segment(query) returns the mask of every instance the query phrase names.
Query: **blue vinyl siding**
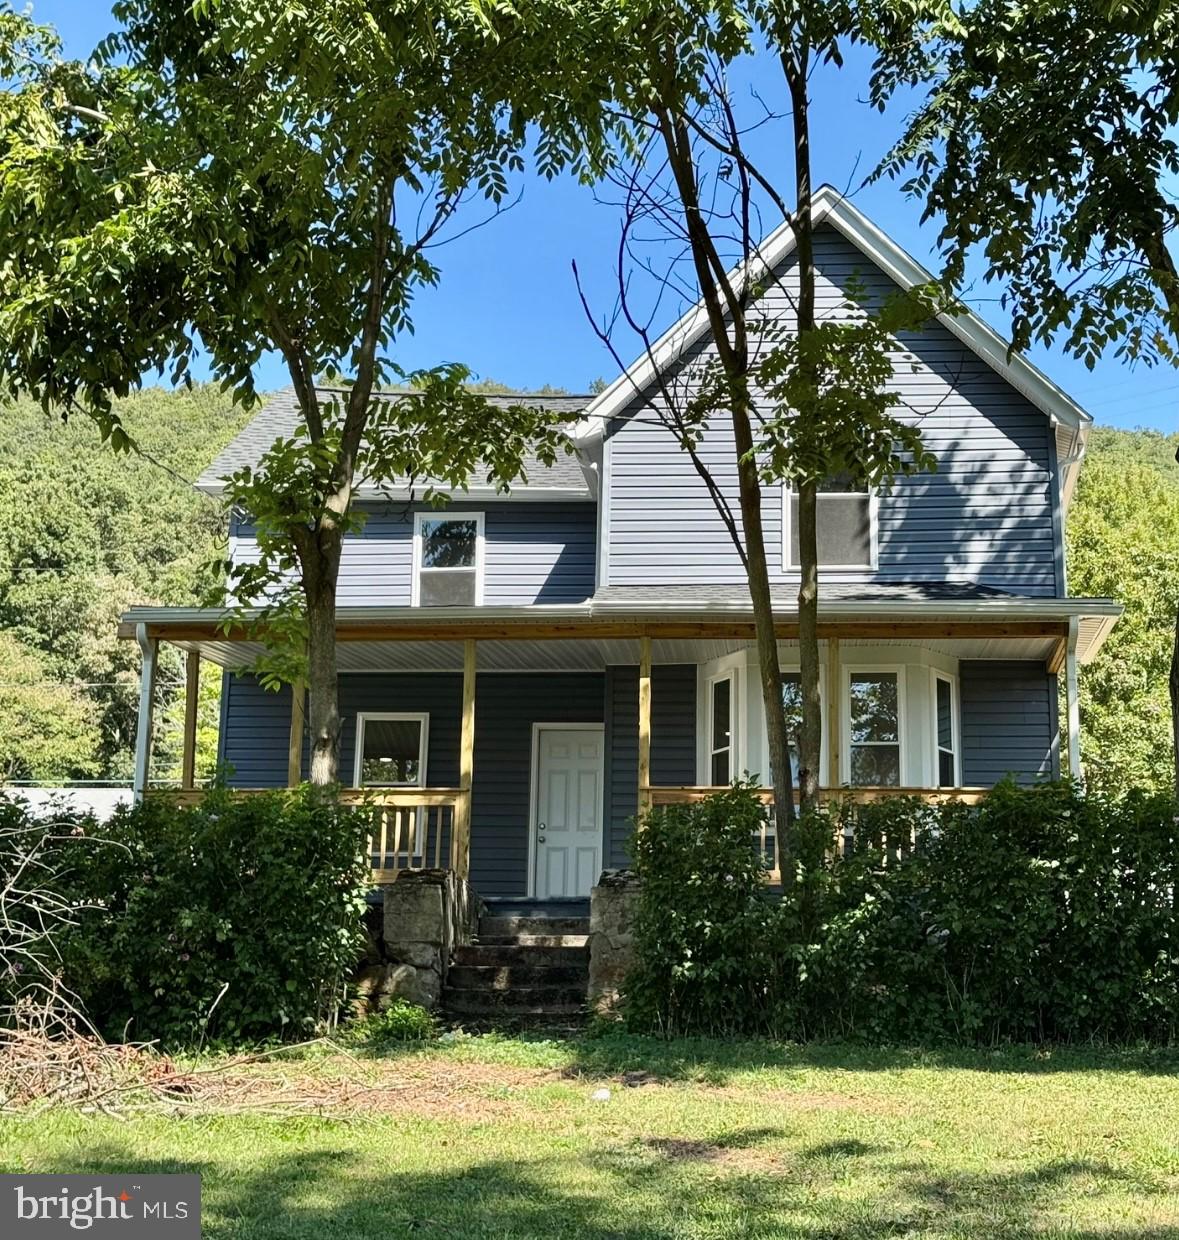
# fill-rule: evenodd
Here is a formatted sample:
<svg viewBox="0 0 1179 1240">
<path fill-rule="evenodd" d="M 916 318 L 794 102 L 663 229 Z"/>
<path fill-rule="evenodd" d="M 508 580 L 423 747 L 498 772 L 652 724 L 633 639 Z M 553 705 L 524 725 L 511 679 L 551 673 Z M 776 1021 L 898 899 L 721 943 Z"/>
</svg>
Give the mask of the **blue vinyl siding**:
<svg viewBox="0 0 1179 1240">
<path fill-rule="evenodd" d="M 629 864 L 625 846 L 637 808 L 638 739 L 638 672 L 635 666 L 617 666 L 606 669 L 607 730 L 606 817 L 608 826 L 606 867 L 619 867 Z M 696 696 L 697 668 L 693 665 L 657 665 L 652 669 L 651 744 L 652 783 L 656 785 L 693 785 L 696 781 Z"/>
<path fill-rule="evenodd" d="M 605 676 L 600 673 L 481 674 L 477 679 L 475 769 L 472 809 L 471 880 L 481 895 L 506 896 L 526 894 L 533 722 L 603 722 Z M 351 785 L 355 768 L 356 718 L 359 711 L 429 713 L 427 780 L 433 786 L 457 786 L 462 687 L 460 674 L 403 674 L 341 675 L 340 704 L 342 720 L 340 780 Z M 290 691 L 269 695 L 251 678 L 230 677 L 221 758 L 236 768 L 230 784 L 245 787 L 282 787 L 286 782 L 290 710 Z M 308 756 L 305 742 L 302 766 L 306 774 Z"/>
<path fill-rule="evenodd" d="M 966 786 L 990 786 L 1011 774 L 1022 784 L 1059 776 L 1059 742 L 1057 708 L 1057 682 L 1040 661 L 963 661 L 959 667 L 962 725 L 962 775 Z"/>
<path fill-rule="evenodd" d="M 878 568 L 840 572 L 837 579 L 869 582 L 932 581 L 970 582 L 1032 595 L 1063 594 L 1062 565 L 1054 510 L 1059 486 L 1052 458 L 1055 448 L 1049 420 L 945 328 L 933 323 L 925 331 L 906 335 L 894 360 L 893 389 L 902 397 L 896 415 L 920 427 L 925 445 L 938 459 L 938 471 L 901 479 L 878 502 Z M 641 417 L 617 422 L 607 450 L 608 540 L 606 584 L 743 583 L 744 575 L 728 535 L 691 463 L 649 410 Z M 837 316 L 843 297 L 840 289 L 854 276 L 866 285 L 870 300 L 881 298 L 893 287 L 887 277 L 835 230 L 823 227 L 816 236 L 820 315 Z M 730 496 L 736 495 L 732 431 L 724 414 L 716 416 L 701 445 L 701 455 Z M 762 507 L 772 580 L 783 584 L 797 580 L 784 563 L 781 490 L 767 487 Z M 787 318 L 794 279 L 788 266 L 779 286 L 765 294 L 768 312 Z M 702 357 L 710 346 L 700 344 L 695 354 Z M 637 399 L 631 412 L 644 408 Z"/>
<path fill-rule="evenodd" d="M 484 503 L 464 502 L 460 494 L 451 503 L 455 512 L 482 511 L 485 515 L 484 602 L 489 605 L 564 604 L 582 602 L 592 594 L 595 585 L 596 507 L 592 502 L 512 502 Z M 338 605 L 409 605 L 411 600 L 414 514 L 427 506 L 391 505 L 368 508 L 368 518 L 359 534 L 346 538 L 340 571 Z M 253 559 L 257 552 L 250 525 L 242 523 L 232 527 L 234 559 L 242 563 Z"/>
</svg>

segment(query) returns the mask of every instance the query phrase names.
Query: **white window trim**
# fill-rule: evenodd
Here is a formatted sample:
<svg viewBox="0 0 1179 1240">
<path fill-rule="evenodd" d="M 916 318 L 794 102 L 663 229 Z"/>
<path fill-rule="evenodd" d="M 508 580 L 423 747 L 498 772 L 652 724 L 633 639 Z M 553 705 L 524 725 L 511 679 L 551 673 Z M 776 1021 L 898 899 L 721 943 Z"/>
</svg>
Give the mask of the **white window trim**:
<svg viewBox="0 0 1179 1240">
<path fill-rule="evenodd" d="M 737 675 L 734 668 L 708 678 L 706 685 L 705 710 L 706 723 L 705 770 L 705 786 L 713 786 L 712 769 L 715 755 L 727 749 L 729 757 L 729 783 L 737 776 L 737 726 L 738 710 Z M 725 681 L 729 682 L 729 735 L 728 746 L 715 746 L 713 699 L 715 686 Z"/>
<path fill-rule="evenodd" d="M 475 606 L 483 604 L 485 561 L 485 514 L 480 511 L 453 511 L 446 509 L 415 512 L 412 554 L 413 558 L 411 593 L 411 606 L 420 606 L 420 574 L 422 570 L 423 534 L 424 521 L 474 521 L 476 525 L 475 582 Z M 459 568 L 433 568 L 425 570 L 432 572 L 471 572 L 469 567 Z"/>
<path fill-rule="evenodd" d="M 820 570 L 839 572 L 862 572 L 876 570 L 879 562 L 878 545 L 878 492 L 876 488 L 868 488 L 870 532 L 870 559 L 868 564 L 857 563 L 849 564 L 821 563 L 817 566 Z M 790 498 L 793 493 L 792 487 L 787 483 L 783 483 L 781 500 L 782 506 L 782 564 L 784 574 L 797 574 L 802 566 L 791 563 L 790 556 L 792 523 Z M 864 495 L 862 491 L 850 492 L 823 492 L 832 495 Z"/>
<path fill-rule="evenodd" d="M 951 696 L 951 739 L 954 762 L 954 787 L 962 787 L 962 757 L 959 684 L 957 676 L 936 668 L 931 668 L 931 731 L 933 762 L 932 775 L 932 786 L 940 788 L 940 758 L 941 748 L 938 737 L 937 681 L 944 681 L 949 685 Z"/>
<path fill-rule="evenodd" d="M 890 673 L 895 675 L 897 681 L 898 751 L 898 786 L 906 786 L 906 777 L 908 756 L 906 704 L 905 664 L 874 663 L 864 664 L 843 665 L 840 704 L 842 741 L 840 758 L 841 782 L 846 786 L 851 786 L 851 762 L 852 736 L 850 687 L 853 676 L 862 673 Z M 891 745 L 895 742 L 878 742 L 880 746 Z"/>
<path fill-rule="evenodd" d="M 428 787 L 427 772 L 429 714 L 409 712 L 358 712 L 356 718 L 355 756 L 353 782 L 353 787 L 396 788 L 415 788 Z M 416 783 L 362 784 L 361 777 L 364 747 L 364 727 L 368 720 L 379 721 L 417 721 L 420 725 L 419 779 Z"/>
</svg>

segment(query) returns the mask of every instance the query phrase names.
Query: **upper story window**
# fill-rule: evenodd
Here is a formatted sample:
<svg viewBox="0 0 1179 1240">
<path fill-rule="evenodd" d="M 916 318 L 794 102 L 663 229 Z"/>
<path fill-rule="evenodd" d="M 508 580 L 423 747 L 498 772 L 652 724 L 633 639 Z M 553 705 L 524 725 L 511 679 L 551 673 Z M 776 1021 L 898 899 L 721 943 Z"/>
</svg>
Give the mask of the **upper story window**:
<svg viewBox="0 0 1179 1240">
<path fill-rule="evenodd" d="M 938 787 L 956 787 L 960 786 L 959 773 L 959 755 L 960 749 L 956 683 L 951 677 L 934 672 L 934 721 L 935 763 Z"/>
<path fill-rule="evenodd" d="M 416 513 L 414 540 L 413 605 L 427 607 L 450 606 L 475 606 L 482 602 L 484 546 L 484 519 L 482 513 L 447 513 Z"/>
<path fill-rule="evenodd" d="M 875 562 L 875 499 L 866 486 L 855 485 L 846 474 L 833 476 L 820 484 L 817 500 L 817 542 L 819 566 L 827 568 L 852 568 L 873 567 Z M 800 568 L 797 493 L 787 486 L 784 490 L 783 526 L 787 570 Z"/>
<path fill-rule="evenodd" d="M 848 680 L 848 707 L 847 711 L 849 783 L 857 787 L 899 786 L 901 782 L 901 712 L 899 674 L 896 670 L 850 670 Z"/>
<path fill-rule="evenodd" d="M 384 713 L 362 713 L 357 714 L 356 765 L 354 784 L 358 787 L 412 787 L 425 785 L 428 722 L 429 714 Z"/>
</svg>

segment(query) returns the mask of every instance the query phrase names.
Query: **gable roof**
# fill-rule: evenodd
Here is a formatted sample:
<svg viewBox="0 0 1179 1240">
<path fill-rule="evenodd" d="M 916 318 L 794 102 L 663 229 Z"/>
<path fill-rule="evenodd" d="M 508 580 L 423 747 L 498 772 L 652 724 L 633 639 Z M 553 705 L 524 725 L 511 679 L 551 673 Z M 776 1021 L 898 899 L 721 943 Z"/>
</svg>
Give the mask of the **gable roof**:
<svg viewBox="0 0 1179 1240">
<path fill-rule="evenodd" d="M 277 439 L 292 436 L 302 418 L 295 392 L 292 387 L 281 390 L 268 399 L 263 407 L 202 472 L 194 485 L 204 493 L 217 494 L 224 490 L 223 478 L 246 465 L 255 466 Z M 499 493 L 487 483 L 485 475 L 473 474 L 469 480 L 467 494 L 474 496 L 528 499 L 591 499 L 592 491 L 587 472 L 577 457 L 561 454 L 551 468 L 529 455 L 523 461 L 527 482 L 512 486 L 510 493 Z M 510 394 L 486 397 L 491 406 L 502 407 L 523 402 L 559 412 L 578 413 L 594 399 L 590 395 L 538 396 Z M 357 489 L 361 498 L 377 493 L 377 487 L 361 482 Z M 316 387 L 317 395 L 326 396 L 346 391 L 342 388 Z M 381 488 L 380 495 L 396 494 L 397 488 Z M 418 491 L 428 483 L 419 480 Z"/>
<path fill-rule="evenodd" d="M 1066 504 L 1074 487 L 1092 417 L 1043 372 L 1019 354 L 1008 355 L 1008 343 L 976 313 L 965 307 L 959 315 L 940 314 L 937 320 L 1048 418 L 1053 426 L 1062 475 L 1062 497 Z M 636 395 L 646 389 L 659 371 L 683 357 L 708 331 L 707 313 L 699 303 L 680 318 L 652 347 L 592 401 L 585 411 L 580 438 L 586 447 L 602 438 L 610 421 L 622 413 Z M 899 286 L 907 290 L 936 278 L 830 185 L 822 185 L 813 196 L 813 226 L 830 225 Z M 795 237 L 789 222 L 784 222 L 761 243 L 751 264 L 751 274 L 757 279 L 779 266 L 795 247 Z"/>
</svg>

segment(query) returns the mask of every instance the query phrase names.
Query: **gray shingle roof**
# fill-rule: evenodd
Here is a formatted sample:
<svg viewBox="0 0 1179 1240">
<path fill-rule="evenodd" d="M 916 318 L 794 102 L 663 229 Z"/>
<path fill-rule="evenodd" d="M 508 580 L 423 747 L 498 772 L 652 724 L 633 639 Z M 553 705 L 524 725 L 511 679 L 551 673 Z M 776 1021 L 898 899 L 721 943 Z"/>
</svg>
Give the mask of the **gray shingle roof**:
<svg viewBox="0 0 1179 1240">
<path fill-rule="evenodd" d="M 893 602 L 924 602 L 969 601 L 993 598 L 1012 599 L 1019 597 L 1009 592 L 977 584 L 933 581 L 871 584 L 820 581 L 820 601 L 888 603 Z M 748 588 L 741 584 L 678 584 L 650 586 L 600 586 L 593 596 L 593 603 L 630 604 L 640 608 L 660 606 L 690 606 L 694 603 L 726 603 L 749 606 Z M 798 588 L 792 585 L 775 585 L 771 590 L 774 603 L 790 609 L 797 605 Z"/>
<path fill-rule="evenodd" d="M 216 489 L 222 478 L 247 465 L 255 465 L 278 438 L 291 436 L 301 417 L 293 388 L 286 388 L 272 396 L 260 411 L 218 455 L 197 480 L 197 488 Z M 585 474 L 576 457 L 562 454 L 552 468 L 548 468 L 531 456 L 524 461 L 529 486 L 588 491 Z M 589 395 L 552 396 L 531 396 L 510 395 L 486 397 L 491 406 L 506 407 L 512 404 L 525 403 L 560 412 L 576 413 L 585 408 L 594 398 Z M 485 476 L 473 475 L 469 481 L 473 484 L 485 483 Z M 340 389 L 320 388 L 318 392 L 325 393 Z"/>
</svg>

